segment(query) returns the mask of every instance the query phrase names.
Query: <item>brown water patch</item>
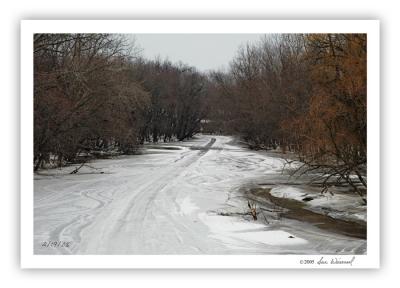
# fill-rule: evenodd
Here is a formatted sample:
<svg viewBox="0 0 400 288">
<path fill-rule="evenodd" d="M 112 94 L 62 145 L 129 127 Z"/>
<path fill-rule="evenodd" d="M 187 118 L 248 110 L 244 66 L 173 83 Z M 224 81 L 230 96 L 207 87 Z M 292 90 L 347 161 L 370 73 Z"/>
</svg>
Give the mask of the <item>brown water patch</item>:
<svg viewBox="0 0 400 288">
<path fill-rule="evenodd" d="M 300 201 L 292 199 L 276 197 L 270 194 L 271 188 L 253 188 L 250 192 L 254 195 L 265 199 L 271 203 L 283 208 L 288 209 L 280 215 L 284 217 L 310 223 L 322 229 L 328 230 L 339 234 L 362 239 L 366 239 L 366 233 L 367 229 L 366 225 L 359 222 L 342 220 L 343 219 L 336 219 L 329 216 L 311 211 L 305 208 L 306 204 Z"/>
</svg>

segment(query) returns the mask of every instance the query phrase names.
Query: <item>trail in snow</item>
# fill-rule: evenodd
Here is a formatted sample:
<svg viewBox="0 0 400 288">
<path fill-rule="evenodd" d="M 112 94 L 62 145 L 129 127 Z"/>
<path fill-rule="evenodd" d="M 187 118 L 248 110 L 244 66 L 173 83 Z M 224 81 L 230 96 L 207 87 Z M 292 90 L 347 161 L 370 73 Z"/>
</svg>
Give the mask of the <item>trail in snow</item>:
<svg viewBox="0 0 400 288">
<path fill-rule="evenodd" d="M 142 155 L 126 156 L 113 159 L 92 161 L 91 165 L 99 170 L 84 167 L 76 175 L 69 175 L 70 167 L 48 170 L 35 174 L 34 189 L 34 254 L 338 254 L 365 253 L 367 241 L 324 231 L 309 224 L 287 219 L 267 223 L 260 219 L 256 222 L 237 217 L 219 216 L 218 211 L 246 212 L 247 203 L 240 191 L 241 186 L 273 179 L 287 181 L 280 171 L 284 164 L 283 159 L 252 151 L 235 144 L 232 137 L 201 135 L 191 141 L 155 145 L 145 148 Z M 41 244 L 47 241 L 71 242 L 70 247 L 45 247 Z"/>
</svg>

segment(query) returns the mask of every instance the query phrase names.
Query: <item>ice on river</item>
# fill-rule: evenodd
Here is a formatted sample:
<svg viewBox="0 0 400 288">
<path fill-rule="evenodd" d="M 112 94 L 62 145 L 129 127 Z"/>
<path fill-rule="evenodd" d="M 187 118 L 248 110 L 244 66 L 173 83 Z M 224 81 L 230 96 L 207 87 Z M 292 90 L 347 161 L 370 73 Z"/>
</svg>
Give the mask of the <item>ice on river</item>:
<svg viewBox="0 0 400 288">
<path fill-rule="evenodd" d="M 221 211 L 247 212 L 247 200 L 242 197 L 240 189 L 244 184 L 261 182 L 266 178 L 282 177 L 281 170 L 285 161 L 278 157 L 271 157 L 267 153 L 252 151 L 241 146 L 230 136 L 199 135 L 191 141 L 152 145 L 143 148 L 143 154 L 92 161 L 89 167 L 83 167 L 77 174 L 69 175 L 74 167 L 44 170 L 34 175 L 34 254 L 342 254 L 365 253 L 366 241 L 324 231 L 309 224 L 287 219 L 269 224 L 261 219 L 255 221 L 239 216 L 221 216 Z M 70 243 L 69 247 L 47 247 L 42 244 L 50 241 Z"/>
<path fill-rule="evenodd" d="M 353 192 L 349 192 L 345 193 L 341 191 L 335 191 L 334 188 L 330 188 L 328 192 L 322 193 L 318 189 L 314 190 L 306 189 L 302 187 L 296 187 L 285 185 L 279 185 L 279 186 L 272 188 L 270 192 L 272 196 L 283 198 L 293 199 L 298 201 L 302 201 L 306 206 L 306 209 L 317 212 L 321 212 L 334 218 L 349 220 L 356 220 L 367 221 L 367 208 L 360 197 Z M 303 201 L 307 198 L 312 200 Z"/>
</svg>

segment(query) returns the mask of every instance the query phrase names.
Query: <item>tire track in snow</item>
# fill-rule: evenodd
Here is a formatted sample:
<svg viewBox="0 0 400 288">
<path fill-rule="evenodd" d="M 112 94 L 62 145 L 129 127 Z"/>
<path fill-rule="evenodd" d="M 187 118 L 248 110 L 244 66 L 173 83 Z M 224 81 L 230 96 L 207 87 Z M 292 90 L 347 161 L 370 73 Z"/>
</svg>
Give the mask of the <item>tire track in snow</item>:
<svg viewBox="0 0 400 288">
<path fill-rule="evenodd" d="M 141 179 L 140 183 L 136 183 L 135 192 L 131 197 L 127 192 L 128 199 L 125 198 L 117 203 L 113 203 L 117 207 L 121 208 L 121 203 L 123 208 L 117 215 L 113 215 L 108 219 L 107 223 L 100 223 L 96 229 L 102 231 L 101 239 L 104 239 L 102 246 L 109 247 L 105 249 L 112 252 L 120 251 L 121 247 L 129 248 L 126 246 L 130 246 L 133 250 L 140 242 L 145 243 L 150 241 L 143 236 L 143 231 L 146 231 L 146 218 L 151 218 L 152 207 L 157 196 L 166 189 L 173 187 L 173 183 L 183 175 L 187 168 L 197 162 L 200 158 L 204 156 L 216 140 L 213 137 L 204 147 L 199 153 L 194 150 L 189 154 L 186 153 L 176 161 L 172 162 L 167 169 L 159 169 L 162 171 L 155 171 L 150 175 Z M 88 244 L 91 251 L 99 249 L 98 245 Z M 129 239 L 134 238 L 134 243 L 126 243 L 127 238 Z M 178 226 L 185 231 L 189 229 L 183 226 Z M 179 225 L 177 221 L 175 225 Z"/>
</svg>

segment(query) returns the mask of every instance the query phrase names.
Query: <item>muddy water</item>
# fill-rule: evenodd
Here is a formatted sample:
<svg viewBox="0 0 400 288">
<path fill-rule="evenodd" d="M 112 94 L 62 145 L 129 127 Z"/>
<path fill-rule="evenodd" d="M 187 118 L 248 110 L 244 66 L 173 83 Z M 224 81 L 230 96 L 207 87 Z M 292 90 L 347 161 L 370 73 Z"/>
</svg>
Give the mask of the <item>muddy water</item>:
<svg viewBox="0 0 400 288">
<path fill-rule="evenodd" d="M 333 218 L 326 215 L 317 213 L 306 209 L 306 206 L 303 202 L 291 199 L 275 197 L 269 193 L 272 188 L 255 188 L 251 189 L 250 193 L 257 197 L 265 200 L 284 209 L 281 216 L 284 217 L 310 223 L 322 229 L 348 236 L 362 239 L 366 239 L 366 224 L 362 224 L 358 222 L 348 221 Z"/>
</svg>

